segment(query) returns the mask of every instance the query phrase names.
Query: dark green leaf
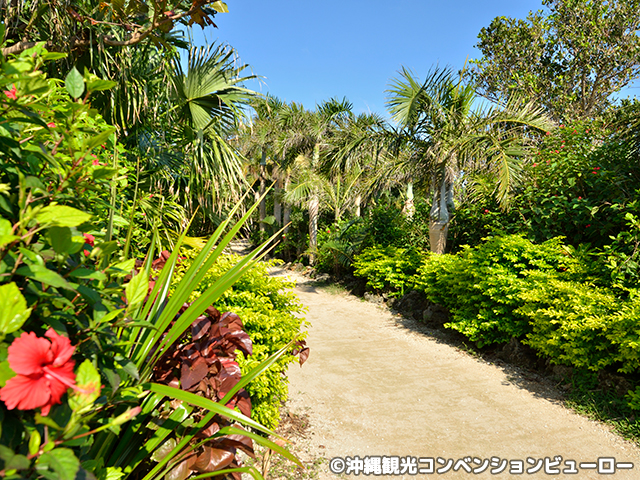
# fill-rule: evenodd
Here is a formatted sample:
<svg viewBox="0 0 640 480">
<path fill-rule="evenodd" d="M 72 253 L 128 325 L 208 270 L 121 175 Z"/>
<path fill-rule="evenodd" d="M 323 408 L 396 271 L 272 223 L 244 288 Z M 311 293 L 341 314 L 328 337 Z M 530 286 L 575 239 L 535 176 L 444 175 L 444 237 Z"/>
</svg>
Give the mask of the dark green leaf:
<svg viewBox="0 0 640 480">
<path fill-rule="evenodd" d="M 94 280 L 106 281 L 107 277 L 103 272 L 86 268 L 78 268 L 70 273 L 69 276 L 75 278 L 91 279 Z"/>
<path fill-rule="evenodd" d="M 89 138 L 84 141 L 84 145 L 89 151 L 93 148 L 106 142 L 111 134 L 115 131 L 115 127 L 111 127 L 106 129 L 97 135 Z"/>
<path fill-rule="evenodd" d="M 76 457 L 71 449 L 63 448 L 56 448 L 40 456 L 37 461 L 37 469 L 39 470 L 43 467 L 47 467 L 50 471 L 54 471 L 60 480 L 74 480 L 80 466 L 80 462 Z"/>
<path fill-rule="evenodd" d="M 127 374 L 139 381 L 139 374 L 137 369 L 135 365 L 129 360 L 125 358 L 116 358 L 116 361 Z"/>
<path fill-rule="evenodd" d="M 35 281 L 44 283 L 51 286 L 58 288 L 73 289 L 66 280 L 57 273 L 40 265 L 31 265 L 29 266 L 22 267 L 16 270 L 16 274 L 25 276 Z"/>
<path fill-rule="evenodd" d="M 52 247 L 57 253 L 62 254 L 69 253 L 73 246 L 72 233 L 69 227 L 60 227 L 54 226 L 49 228 L 47 233 L 50 243 Z"/>
<path fill-rule="evenodd" d="M 94 180 L 111 179 L 118 171 L 117 169 L 109 168 L 105 167 L 103 168 L 97 168 L 93 171 L 92 176 Z"/>
</svg>

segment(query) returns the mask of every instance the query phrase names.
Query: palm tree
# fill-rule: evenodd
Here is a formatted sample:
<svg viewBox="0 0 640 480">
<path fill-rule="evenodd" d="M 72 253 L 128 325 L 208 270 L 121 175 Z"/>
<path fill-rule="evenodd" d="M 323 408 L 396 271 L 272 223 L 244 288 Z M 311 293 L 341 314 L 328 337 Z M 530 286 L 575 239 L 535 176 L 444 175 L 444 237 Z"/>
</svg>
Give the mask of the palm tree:
<svg viewBox="0 0 640 480">
<path fill-rule="evenodd" d="M 156 178 L 159 185 L 174 195 L 192 214 L 198 206 L 205 223 L 215 221 L 225 206 L 238 201 L 247 187 L 242 168 L 241 158 L 232 143 L 231 138 L 244 114 L 243 109 L 256 94 L 241 86 L 243 82 L 255 76 L 242 76 L 242 72 L 248 66 L 236 63 L 235 51 L 227 46 L 210 46 L 190 49 L 186 73 L 177 58 L 173 61 L 174 71 L 170 79 L 170 103 L 158 117 L 156 124 L 149 127 L 144 145 L 151 160 L 150 168 L 158 171 Z"/>
<path fill-rule="evenodd" d="M 340 122 L 351 115 L 352 104 L 345 100 L 331 99 L 317 106 L 316 111 L 311 112 L 294 103 L 290 105 L 282 115 L 282 131 L 285 136 L 281 144 L 283 156 L 296 159 L 298 176 L 298 181 L 288 189 L 296 194 L 289 193 L 284 195 L 287 201 L 307 204 L 309 215 L 309 242 L 310 262 L 314 263 L 317 246 L 317 234 L 320 205 L 320 183 L 319 178 L 322 154 L 330 148 L 332 138 L 336 133 Z"/>
<path fill-rule="evenodd" d="M 240 148 L 247 161 L 250 168 L 256 171 L 259 182 L 259 189 L 256 193 L 257 197 L 262 199 L 259 206 L 260 231 L 265 231 L 266 205 L 266 200 L 263 195 L 267 188 L 268 167 L 271 166 L 271 176 L 275 184 L 274 195 L 274 216 L 278 225 L 282 223 L 281 208 L 279 198 L 281 186 L 280 169 L 281 157 L 278 143 L 280 132 L 280 115 L 286 106 L 284 102 L 278 98 L 267 94 L 268 95 L 254 98 L 251 105 L 255 113 L 249 124 L 240 129 Z"/>
<path fill-rule="evenodd" d="M 481 170 L 490 172 L 497 178 L 496 194 L 502 205 L 506 207 L 510 190 L 518 178 L 526 144 L 530 137 L 528 132 L 549 130 L 552 122 L 543 114 L 542 109 L 512 99 L 503 109 L 492 106 L 475 108 L 475 94 L 473 86 L 464 84 L 461 78 L 456 79 L 451 70 L 436 67 L 429 72 L 425 81 L 421 83 L 409 70 L 403 68 L 398 79 L 392 81 L 387 104 L 390 112 L 399 127 L 396 137 L 396 147 L 408 149 L 403 166 L 434 194 L 430 217 L 430 238 L 431 250 L 436 253 L 443 253 L 445 249 L 450 215 L 453 206 L 454 180 L 473 171 Z"/>
<path fill-rule="evenodd" d="M 354 177 L 357 181 L 350 190 L 357 191 L 354 198 L 355 215 L 360 217 L 362 204 L 375 194 L 378 186 L 387 174 L 381 168 L 386 162 L 385 140 L 387 133 L 386 123 L 381 116 L 371 113 L 363 113 L 356 116 L 352 115 L 341 118 L 337 129 L 322 162 L 322 170 L 333 178 L 347 180 Z"/>
</svg>

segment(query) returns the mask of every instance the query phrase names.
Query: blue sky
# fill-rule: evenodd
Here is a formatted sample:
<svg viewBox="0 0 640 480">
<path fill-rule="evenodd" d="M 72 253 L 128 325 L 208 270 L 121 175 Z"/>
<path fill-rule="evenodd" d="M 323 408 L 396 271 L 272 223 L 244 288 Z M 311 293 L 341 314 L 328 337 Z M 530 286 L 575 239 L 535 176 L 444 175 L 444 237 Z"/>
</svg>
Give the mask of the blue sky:
<svg viewBox="0 0 640 480">
<path fill-rule="evenodd" d="M 427 0 L 366 1 L 362 0 L 287 1 L 279 0 L 227 0 L 229 13 L 216 15 L 217 29 L 209 28 L 203 32 L 196 26 L 193 31 L 196 43 L 203 44 L 204 40 L 228 43 L 237 50 L 241 61 L 250 65 L 254 74 L 264 77 L 261 81 L 247 85 L 252 89 L 277 96 L 286 101 L 297 101 L 312 110 L 316 104 L 333 97 L 346 97 L 353 103 L 355 113 L 370 111 L 386 116 L 385 93 L 391 79 L 403 65 L 423 79 L 433 65 L 450 66 L 457 70 L 463 66 L 466 58 L 479 58 L 479 52 L 474 48 L 479 31 L 497 16 L 525 18 L 529 11 L 543 8 L 540 0 L 459 0 L 455 2 Z"/>
</svg>

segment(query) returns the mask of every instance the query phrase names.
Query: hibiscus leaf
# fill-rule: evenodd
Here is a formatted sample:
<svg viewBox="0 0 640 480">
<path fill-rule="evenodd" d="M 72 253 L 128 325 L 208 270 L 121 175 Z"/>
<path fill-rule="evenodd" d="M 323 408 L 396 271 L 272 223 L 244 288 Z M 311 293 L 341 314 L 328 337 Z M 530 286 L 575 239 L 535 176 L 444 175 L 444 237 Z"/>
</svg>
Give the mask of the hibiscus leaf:
<svg viewBox="0 0 640 480">
<path fill-rule="evenodd" d="M 69 397 L 69 405 L 72 410 L 77 413 L 81 413 L 86 408 L 91 407 L 100 394 L 100 384 L 101 386 L 100 376 L 90 360 L 87 359 L 79 366 L 76 375 L 76 382 L 78 389 Z"/>
<path fill-rule="evenodd" d="M 130 308 L 140 303 L 144 300 L 148 293 L 149 281 L 147 276 L 142 273 L 139 273 L 133 277 L 130 282 L 126 285 L 125 290 L 126 297 Z"/>
<path fill-rule="evenodd" d="M 90 220 L 92 215 L 69 206 L 55 205 L 50 205 L 41 209 L 36 216 L 37 221 L 41 224 L 47 224 L 52 226 L 67 227 L 76 227 Z"/>
<path fill-rule="evenodd" d="M 125 372 L 131 377 L 139 381 L 139 373 L 134 363 L 130 361 L 130 360 L 119 355 L 115 356 L 115 360 L 122 369 Z"/>
<path fill-rule="evenodd" d="M 74 66 L 69 72 L 65 78 L 65 86 L 67 91 L 73 99 L 77 99 L 84 93 L 85 87 L 84 79 L 78 70 Z"/>
<path fill-rule="evenodd" d="M 4 462 L 4 470 L 22 470 L 30 468 L 30 462 L 27 457 L 22 455 L 16 454 L 9 448 L 3 445 L 0 445 L 0 457 Z"/>
<path fill-rule="evenodd" d="M 0 286 L 0 333 L 5 334 L 13 333 L 22 327 L 25 322 L 30 316 L 32 309 L 27 307 L 26 300 L 14 282 Z"/>
<path fill-rule="evenodd" d="M 50 243 L 56 253 L 62 254 L 69 253 L 69 251 L 73 246 L 72 233 L 69 227 L 58 227 L 54 226 L 49 228 L 47 234 Z"/>
<path fill-rule="evenodd" d="M 35 469 L 39 471 L 47 469 L 56 473 L 59 480 L 74 480 L 81 464 L 71 449 L 65 448 L 57 448 L 45 453 L 38 458 Z"/>
<path fill-rule="evenodd" d="M 59 274 L 40 265 L 31 265 L 29 266 L 22 267 L 16 270 L 16 274 L 25 276 L 35 281 L 44 283 L 57 288 L 63 288 L 71 290 L 72 288 L 66 280 L 61 276 Z"/>
<path fill-rule="evenodd" d="M 16 375 L 14 371 L 10 367 L 8 361 L 0 362 L 0 387 L 4 387 L 8 380 Z"/>
<path fill-rule="evenodd" d="M 20 238 L 19 236 L 13 235 L 12 223 L 5 219 L 0 218 L 0 248 Z"/>
<path fill-rule="evenodd" d="M 31 433 L 29 443 L 29 454 L 33 456 L 37 456 L 38 451 L 39 452 L 42 441 L 41 435 L 37 429 L 34 429 Z"/>
<path fill-rule="evenodd" d="M 62 427 L 57 424 L 51 417 L 47 416 L 43 416 L 39 413 L 35 413 L 35 420 L 36 424 L 40 424 L 45 425 L 56 430 L 62 430 Z"/>
</svg>

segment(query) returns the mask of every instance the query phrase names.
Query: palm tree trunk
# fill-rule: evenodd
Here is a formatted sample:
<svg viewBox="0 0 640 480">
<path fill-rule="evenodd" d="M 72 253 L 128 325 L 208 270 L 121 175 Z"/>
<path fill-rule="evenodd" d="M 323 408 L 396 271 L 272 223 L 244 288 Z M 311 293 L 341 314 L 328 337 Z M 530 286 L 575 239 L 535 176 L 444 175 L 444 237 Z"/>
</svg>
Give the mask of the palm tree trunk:
<svg viewBox="0 0 640 480">
<path fill-rule="evenodd" d="M 450 216 L 448 208 L 448 200 L 452 186 L 447 180 L 445 174 L 443 174 L 439 191 L 434 193 L 434 198 L 430 214 L 430 226 L 429 230 L 430 240 L 430 247 L 432 252 L 438 254 L 443 254 L 446 249 L 447 238 Z"/>
<path fill-rule="evenodd" d="M 281 194 L 281 180 L 279 175 L 275 179 L 274 196 L 274 201 L 273 214 L 275 218 L 276 223 L 278 226 L 282 226 L 282 205 L 280 200 Z"/>
<path fill-rule="evenodd" d="M 292 206 L 285 201 L 283 216 L 284 231 L 285 235 L 289 230 L 289 225 L 291 217 L 291 212 Z M 290 176 L 288 172 L 285 178 L 284 185 L 284 189 L 285 193 L 288 190 L 290 182 Z"/>
<path fill-rule="evenodd" d="M 360 194 L 358 194 L 355 199 L 355 208 L 356 206 L 355 213 L 356 217 L 361 217 L 361 206 L 362 198 Z"/>
<path fill-rule="evenodd" d="M 310 263 L 312 266 L 315 262 L 317 248 L 318 219 L 319 211 L 319 197 L 317 192 L 314 192 L 311 196 L 308 206 L 309 220 L 309 237 Z"/>
<path fill-rule="evenodd" d="M 411 181 L 407 183 L 406 197 L 407 196 L 403 210 L 404 214 L 409 218 L 412 218 L 415 212 L 414 199 L 413 188 L 413 184 Z"/>
<path fill-rule="evenodd" d="M 260 220 L 259 229 L 261 232 L 265 232 L 265 223 L 264 221 L 266 217 L 266 198 L 263 197 L 266 189 L 266 152 L 264 149 L 262 152 L 262 157 L 260 163 L 260 181 L 259 192 L 261 199 L 259 206 L 259 222 Z"/>
</svg>

